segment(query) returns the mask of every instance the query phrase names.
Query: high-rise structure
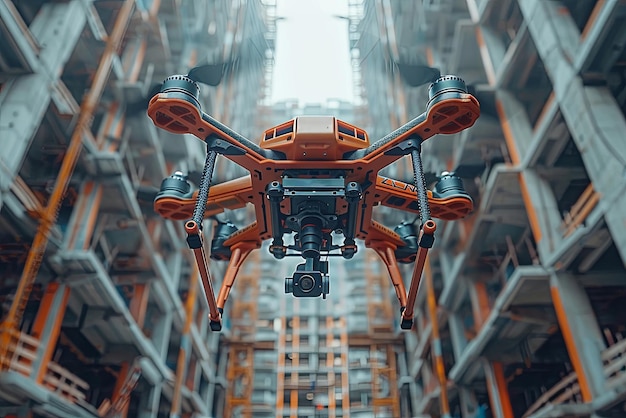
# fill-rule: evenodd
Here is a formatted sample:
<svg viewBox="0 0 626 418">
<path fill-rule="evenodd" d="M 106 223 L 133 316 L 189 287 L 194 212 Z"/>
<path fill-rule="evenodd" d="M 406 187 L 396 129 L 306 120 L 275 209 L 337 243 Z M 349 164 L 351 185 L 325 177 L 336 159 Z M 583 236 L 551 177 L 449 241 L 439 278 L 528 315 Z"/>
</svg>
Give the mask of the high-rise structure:
<svg viewBox="0 0 626 418">
<path fill-rule="evenodd" d="M 348 0 L 348 27 L 356 103 L 334 100 L 301 106 L 296 99 L 270 103 L 276 32 L 277 6 L 274 0 L 110 0 L 34 1 L 0 0 L 0 417 L 384 417 L 626 417 L 625 361 L 626 285 L 626 198 L 626 128 L 626 4 L 619 0 Z M 330 260 L 330 293 L 326 299 L 295 298 L 285 293 L 284 280 L 295 270 L 295 259 L 276 261 L 265 247 L 253 253 L 242 267 L 227 305 L 222 332 L 209 331 L 206 304 L 180 223 L 163 220 L 151 208 L 162 179 L 180 169 L 196 184 L 204 165 L 205 146 L 195 138 L 157 130 L 145 113 L 147 102 L 164 78 L 207 62 L 224 66 L 218 86 L 201 85 L 203 109 L 255 142 L 266 129 L 300 115 L 329 114 L 363 128 L 373 141 L 425 111 L 427 84 L 415 85 L 439 72 L 461 76 L 482 105 L 479 122 L 458 135 L 433 137 L 423 144 L 424 168 L 433 175 L 452 170 L 462 177 L 476 208 L 465 220 L 439 223 L 419 292 L 414 329 L 400 332 L 398 304 L 386 270 L 375 254 L 361 247 L 352 260 Z M 246 170 L 220 158 L 215 171 L 215 182 L 242 176 Z M 385 174 L 411 183 L 413 174 L 407 158 L 385 169 Z M 390 225 L 413 220 L 383 207 L 374 209 L 375 217 Z M 218 215 L 241 224 L 250 220 L 253 212 L 245 209 Z M 214 278 L 222 280 L 224 264 L 213 262 Z M 204 234 L 210 235 L 214 222 L 207 220 Z"/>
<path fill-rule="evenodd" d="M 406 337 L 410 378 L 401 383 L 409 388 L 412 416 L 512 417 L 583 416 L 621 416 L 626 415 L 623 365 L 626 244 L 623 237 L 626 214 L 623 174 L 626 167 L 624 69 L 626 27 L 623 20 L 626 5 L 621 1 L 447 0 L 421 2 L 363 1 L 364 17 L 359 23 L 361 64 L 369 108 L 373 114 L 389 114 L 401 122 L 422 113 L 427 85 L 415 87 L 409 82 L 432 67 L 463 77 L 481 103 L 481 117 L 474 127 L 451 137 L 432 138 L 422 148 L 428 170 L 458 172 L 474 199 L 475 212 L 462 221 L 440 223 L 417 311 L 422 319 Z"/>
<path fill-rule="evenodd" d="M 0 333 L 0 415 L 25 417 L 170 416 L 213 416 L 222 406 L 227 383 L 219 363 L 221 335 L 208 331 L 207 308 L 199 288 L 193 259 L 189 257 L 180 226 L 155 215 L 151 203 L 162 179 L 176 170 L 192 173 L 201 172 L 205 150 L 197 140 L 158 131 L 146 115 L 147 101 L 165 77 L 178 73 L 185 74 L 194 64 L 224 63 L 222 82 L 217 88 L 204 86 L 203 105 L 211 112 L 220 112 L 224 121 L 240 126 L 239 117 L 253 122 L 256 103 L 263 99 L 264 63 L 272 42 L 266 40 L 265 6 L 259 1 L 236 2 L 222 1 L 1 1 L 0 10 L 0 287 L 2 318 Z"/>
</svg>

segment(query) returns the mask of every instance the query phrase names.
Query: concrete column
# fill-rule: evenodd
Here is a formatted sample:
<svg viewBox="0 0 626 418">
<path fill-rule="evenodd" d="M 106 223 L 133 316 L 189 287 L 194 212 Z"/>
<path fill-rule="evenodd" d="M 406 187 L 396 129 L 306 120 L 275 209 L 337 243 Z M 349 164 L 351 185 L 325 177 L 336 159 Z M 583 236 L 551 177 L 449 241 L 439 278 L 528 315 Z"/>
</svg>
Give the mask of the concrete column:
<svg viewBox="0 0 626 418">
<path fill-rule="evenodd" d="M 478 410 L 478 405 L 477 400 L 473 391 L 468 387 L 461 386 L 457 389 L 459 390 L 458 394 L 461 407 L 461 417 L 475 417 Z"/>
<path fill-rule="evenodd" d="M 31 378 L 35 379 L 37 383 L 41 383 L 46 373 L 50 361 L 54 353 L 70 292 L 70 287 L 54 282 L 49 284 L 40 305 L 32 331 L 32 335 L 40 340 L 40 344 L 37 351 L 37 356 L 33 363 L 31 374 Z"/>
<path fill-rule="evenodd" d="M 70 250 L 85 250 L 89 248 L 92 238 L 98 215 L 103 193 L 103 186 L 93 181 L 87 181 L 82 184 L 79 195 L 68 224 L 64 239 L 64 248 Z"/>
<path fill-rule="evenodd" d="M 552 298 L 560 327 L 572 365 L 577 374 L 584 402 L 589 402 L 605 390 L 605 384 L 604 369 L 600 353 L 606 348 L 601 331 L 587 295 L 583 287 L 576 278 L 570 275 L 561 273 L 552 273 L 550 280 Z"/>
<path fill-rule="evenodd" d="M 168 346 L 171 333 L 172 324 L 173 320 L 173 314 L 170 310 L 162 314 L 162 316 L 155 325 L 152 336 L 152 341 L 162 360 L 165 361 L 167 357 Z"/>
<path fill-rule="evenodd" d="M 484 282 L 474 282 L 469 284 L 469 292 L 474 320 L 475 326 L 475 331 L 478 333 L 489 315 L 491 309 L 487 292 L 486 285 Z"/>
<path fill-rule="evenodd" d="M 463 320 L 458 314 L 454 313 L 450 313 L 448 317 L 448 325 L 449 327 L 451 340 L 453 348 L 454 357 L 458 360 L 465 349 L 467 345 L 467 340 L 465 336 L 465 331 L 464 327 Z"/>
<path fill-rule="evenodd" d="M 519 165 L 524 159 L 529 147 L 528 142 L 533 136 L 533 131 L 530 121 L 523 105 L 514 94 L 504 90 L 498 90 L 496 98 L 496 107 L 500 121 L 502 130 L 511 162 L 515 165 Z"/>
<path fill-rule="evenodd" d="M 520 175 L 520 185 L 534 238 L 537 245 L 537 249 L 540 259 L 544 262 L 549 259 L 551 255 L 562 241 L 562 232 L 560 228 L 562 220 L 556 199 L 549 184 L 533 170 L 529 169 L 524 169 Z"/>
<path fill-rule="evenodd" d="M 500 418 L 514 418 L 507 385 L 503 370 L 502 364 L 497 362 L 491 362 L 483 358 L 483 363 L 492 411 L 492 416 Z"/>
<path fill-rule="evenodd" d="M 138 418 L 154 418 L 158 416 L 160 399 L 162 390 L 161 385 L 156 385 L 158 386 L 153 386 L 148 389 L 143 389 L 139 404 L 138 413 Z"/>
</svg>

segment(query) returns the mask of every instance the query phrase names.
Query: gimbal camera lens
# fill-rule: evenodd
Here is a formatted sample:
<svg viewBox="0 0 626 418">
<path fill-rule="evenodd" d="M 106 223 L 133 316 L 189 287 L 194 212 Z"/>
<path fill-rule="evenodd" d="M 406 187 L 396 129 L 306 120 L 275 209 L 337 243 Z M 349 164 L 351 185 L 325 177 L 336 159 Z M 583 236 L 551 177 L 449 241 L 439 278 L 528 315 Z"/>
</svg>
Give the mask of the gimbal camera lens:
<svg viewBox="0 0 626 418">
<path fill-rule="evenodd" d="M 303 275 L 299 278 L 299 282 L 300 290 L 307 293 L 311 291 L 314 287 L 316 282 L 312 276 L 308 275 Z"/>
<path fill-rule="evenodd" d="M 319 271 L 304 270 L 305 264 L 299 264 L 293 276 L 285 279 L 285 293 L 291 293 L 296 297 L 316 297 L 321 296 L 325 297 L 329 292 L 329 279 L 328 275 Z"/>
</svg>

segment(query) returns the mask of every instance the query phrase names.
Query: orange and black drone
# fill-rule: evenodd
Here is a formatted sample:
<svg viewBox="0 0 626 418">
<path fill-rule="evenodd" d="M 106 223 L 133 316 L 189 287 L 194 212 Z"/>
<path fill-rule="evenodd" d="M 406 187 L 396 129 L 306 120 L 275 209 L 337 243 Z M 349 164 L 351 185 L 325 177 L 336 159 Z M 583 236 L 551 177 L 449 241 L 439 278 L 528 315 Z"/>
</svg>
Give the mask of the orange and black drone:
<svg viewBox="0 0 626 418">
<path fill-rule="evenodd" d="M 177 172 L 164 180 L 154 202 L 155 211 L 164 218 L 184 221 L 188 244 L 195 256 L 208 303 L 211 330 L 220 330 L 223 309 L 240 267 L 250 252 L 261 247 L 262 242 L 271 239 L 269 250 L 276 259 L 300 255 L 304 260 L 291 277 L 285 279 L 285 292 L 298 297 L 325 297 L 329 292 L 329 270 L 326 256 L 340 256 L 349 260 L 357 252 L 356 239 L 363 240 L 366 247 L 374 249 L 386 266 L 401 307 L 401 329 L 412 328 L 415 301 L 427 254 L 433 244 L 436 225 L 431 217 L 447 220 L 462 218 L 473 209 L 473 202 L 463 187 L 461 179 L 452 173 L 444 174 L 432 190 L 427 190 L 421 159 L 421 143 L 437 134 L 453 134 L 472 126 L 480 115 L 479 102 L 467 90 L 465 83 L 457 76 L 442 76 L 430 85 L 426 112 L 371 144 L 364 130 L 330 116 L 301 116 L 265 131 L 258 145 L 203 112 L 199 100 L 199 86 L 190 75 L 175 75 L 165 80 L 160 91 L 149 101 L 148 114 L 157 127 L 176 134 L 192 134 L 206 143 L 207 156 L 198 190 L 194 192 L 183 173 Z M 256 221 L 239 230 L 230 222 L 218 222 L 211 243 L 210 258 L 229 262 L 219 293 L 216 298 L 202 235 L 202 220 L 230 209 L 241 208 L 253 204 Z M 419 231 L 410 224 L 403 223 L 393 230 L 372 219 L 373 207 L 383 205 L 419 215 Z M 212 172 L 218 154 L 247 169 L 249 175 L 218 184 L 211 185 Z M 379 175 L 380 170 L 406 155 L 411 155 L 414 174 L 414 185 Z M 397 262 L 414 263 L 412 278 L 407 293 Z M 293 244 L 285 245 L 285 234 L 293 234 Z"/>
</svg>

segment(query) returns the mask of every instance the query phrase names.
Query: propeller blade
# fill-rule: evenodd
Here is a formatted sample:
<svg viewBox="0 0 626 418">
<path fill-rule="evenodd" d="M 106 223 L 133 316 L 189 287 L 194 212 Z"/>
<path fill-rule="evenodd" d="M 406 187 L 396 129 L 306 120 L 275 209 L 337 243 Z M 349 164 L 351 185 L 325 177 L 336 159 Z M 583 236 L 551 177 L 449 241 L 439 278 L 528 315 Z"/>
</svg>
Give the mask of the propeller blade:
<svg viewBox="0 0 626 418">
<path fill-rule="evenodd" d="M 486 167 L 485 163 L 480 164 L 465 165 L 465 164 L 460 165 L 453 171 L 456 176 L 463 178 L 473 178 L 482 174 Z"/>
<path fill-rule="evenodd" d="M 224 71 L 225 63 L 219 63 L 215 64 L 206 64 L 197 66 L 191 69 L 188 74 L 188 77 L 195 81 L 212 86 L 217 86 L 221 81 Z"/>
<path fill-rule="evenodd" d="M 439 69 L 423 65 L 417 65 L 400 63 L 396 63 L 401 76 L 408 85 L 413 87 L 417 87 L 427 83 L 435 82 L 441 75 L 441 73 Z"/>
<path fill-rule="evenodd" d="M 148 106 L 149 102 L 155 94 L 159 93 L 162 87 L 162 83 L 153 83 L 150 88 L 146 96 L 147 97 L 141 97 L 140 99 L 132 101 L 126 103 L 126 110 L 127 116 L 134 116 L 140 113 L 144 115 Z"/>
<path fill-rule="evenodd" d="M 482 116 L 489 116 L 498 119 L 499 117 L 496 109 L 495 98 L 495 93 L 491 87 L 479 84 L 480 85 L 467 84 L 468 93 L 472 94 L 479 102 Z"/>
<path fill-rule="evenodd" d="M 159 188 L 154 186 L 150 186 L 140 185 L 137 191 L 136 196 L 139 201 L 148 202 L 152 204 L 160 190 Z"/>
<path fill-rule="evenodd" d="M 471 179 L 482 174 L 486 168 L 486 165 L 483 161 L 482 163 L 472 164 L 461 164 L 451 171 L 454 175 L 463 179 Z M 426 184 L 431 185 L 439 181 L 442 176 L 442 172 L 434 173 L 436 172 L 426 172 L 425 175 Z"/>
<path fill-rule="evenodd" d="M 425 177 L 425 181 L 427 185 L 428 187 L 439 180 L 439 176 L 437 173 L 431 172 L 426 172 L 424 173 Z"/>
</svg>

